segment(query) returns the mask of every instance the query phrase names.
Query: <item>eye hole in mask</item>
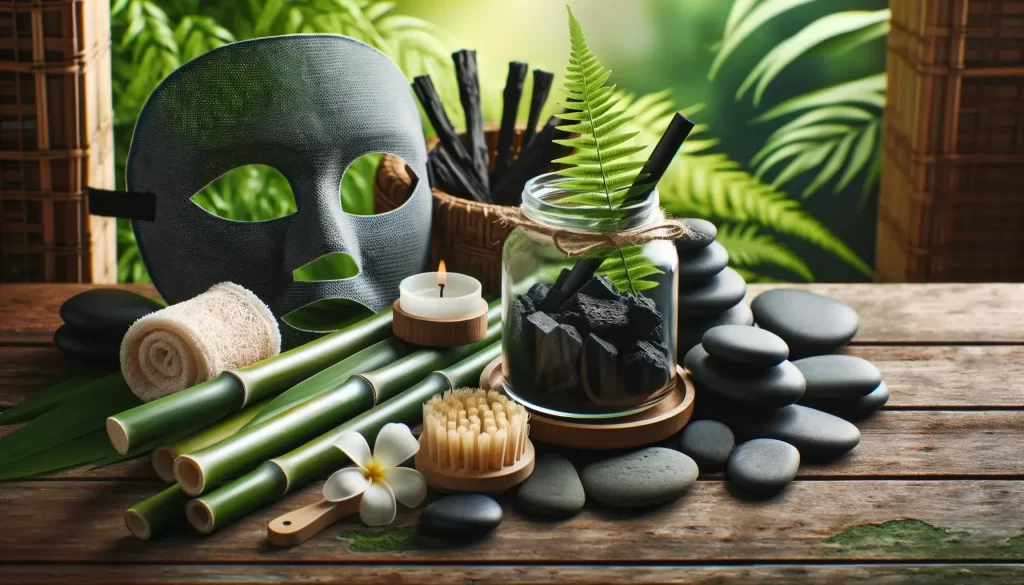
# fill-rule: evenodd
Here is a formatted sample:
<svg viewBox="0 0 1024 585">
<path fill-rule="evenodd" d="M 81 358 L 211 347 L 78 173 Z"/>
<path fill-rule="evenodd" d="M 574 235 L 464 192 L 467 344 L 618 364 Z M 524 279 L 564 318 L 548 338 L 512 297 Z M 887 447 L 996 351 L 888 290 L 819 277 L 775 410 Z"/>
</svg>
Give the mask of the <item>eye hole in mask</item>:
<svg viewBox="0 0 1024 585">
<path fill-rule="evenodd" d="M 245 222 L 258 222 L 282 218 L 295 213 L 297 209 L 294 195 L 288 181 L 281 172 L 269 166 L 260 164 L 253 164 L 235 168 L 226 173 L 192 197 L 192 201 L 208 212 L 224 219 Z"/>
<path fill-rule="evenodd" d="M 381 179 L 382 192 L 380 197 L 374 197 L 374 185 L 377 180 L 377 170 L 385 153 L 369 153 L 361 156 L 352 162 L 344 173 L 340 188 L 342 208 L 347 213 L 354 215 L 373 215 L 393 211 L 400 208 L 409 200 L 420 180 L 416 173 L 397 155 L 391 154 L 387 162 L 388 167 L 381 169 Z"/>
</svg>

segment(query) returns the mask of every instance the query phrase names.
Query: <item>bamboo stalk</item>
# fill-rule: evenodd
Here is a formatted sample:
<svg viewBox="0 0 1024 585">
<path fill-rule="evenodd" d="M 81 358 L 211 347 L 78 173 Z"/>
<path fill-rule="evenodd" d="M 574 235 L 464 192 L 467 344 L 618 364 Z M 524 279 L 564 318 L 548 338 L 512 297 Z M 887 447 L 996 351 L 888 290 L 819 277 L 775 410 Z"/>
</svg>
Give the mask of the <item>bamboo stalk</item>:
<svg viewBox="0 0 1024 585">
<path fill-rule="evenodd" d="M 418 383 L 405 389 L 395 384 L 376 386 L 380 398 L 383 403 L 290 452 L 265 462 L 247 474 L 189 502 L 186 515 L 190 523 L 201 532 L 208 533 L 224 527 L 249 513 L 275 501 L 309 482 L 349 463 L 345 455 L 334 446 L 341 434 L 350 431 L 360 432 L 372 444 L 383 425 L 392 422 L 402 422 L 412 426 L 421 420 L 423 403 L 436 394 L 459 387 L 477 386 L 483 369 L 501 354 L 501 343 L 497 341 L 501 325 L 495 324 L 490 328 L 487 340 L 473 345 L 475 353 L 452 365 L 429 374 Z M 375 383 L 384 382 L 375 378 Z"/>
<path fill-rule="evenodd" d="M 124 517 L 125 524 L 129 531 L 136 537 L 143 540 L 149 540 L 152 536 L 162 532 L 185 519 L 185 507 L 189 497 L 176 484 L 126 510 Z"/>
<path fill-rule="evenodd" d="M 252 420 L 271 403 L 268 399 L 259 403 L 252 405 L 209 426 L 168 444 L 160 446 L 153 450 L 151 454 L 151 463 L 158 476 L 165 481 L 174 483 L 173 465 L 174 459 L 179 455 L 192 452 L 214 444 L 234 434 Z"/>
<path fill-rule="evenodd" d="M 177 457 L 174 462 L 174 477 L 188 495 L 197 496 L 233 477 L 250 470 L 261 462 L 287 451 L 376 405 L 382 388 L 407 388 L 434 370 L 447 366 L 473 353 L 474 345 L 446 349 L 428 348 L 420 349 L 388 365 L 353 376 L 343 383 L 258 425 L 246 428 L 231 437 L 198 451 Z M 489 322 L 500 322 L 501 305 L 496 301 L 488 313 Z"/>
<path fill-rule="evenodd" d="M 392 310 L 391 306 L 348 328 L 325 336 L 248 367 L 225 372 L 211 380 L 110 417 L 106 420 L 106 429 L 112 444 L 118 452 L 124 454 L 136 446 L 160 440 L 183 429 L 196 430 L 246 406 L 272 396 L 331 365 L 391 335 Z"/>
</svg>

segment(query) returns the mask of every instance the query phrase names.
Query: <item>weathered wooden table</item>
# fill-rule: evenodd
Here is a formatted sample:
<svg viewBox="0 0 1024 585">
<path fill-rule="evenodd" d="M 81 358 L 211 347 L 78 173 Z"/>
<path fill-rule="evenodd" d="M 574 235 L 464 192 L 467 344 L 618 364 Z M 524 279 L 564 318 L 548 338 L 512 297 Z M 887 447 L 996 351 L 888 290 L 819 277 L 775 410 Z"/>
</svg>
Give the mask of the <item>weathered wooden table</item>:
<svg viewBox="0 0 1024 585">
<path fill-rule="evenodd" d="M 877 363 L 893 394 L 886 410 L 860 425 L 863 436 L 860 446 L 841 461 L 821 466 L 802 465 L 797 481 L 772 501 L 745 501 L 730 494 L 720 479 L 702 479 L 683 500 L 638 516 L 593 507 L 562 523 L 535 522 L 518 515 L 506 501 L 506 520 L 488 539 L 468 546 L 424 549 L 413 536 L 417 512 L 401 511 L 395 526 L 376 531 L 347 520 L 297 548 L 277 551 L 264 542 L 267 521 L 319 497 L 317 484 L 210 537 L 184 531 L 146 544 L 129 536 L 121 521 L 124 509 L 161 488 L 144 460 L 0 485 L 0 583 L 113 583 L 284 582 L 405 583 L 493 582 L 598 583 L 836 583 L 1007 584 L 1024 582 L 1024 285 L 813 285 L 806 288 L 849 302 L 861 315 L 861 330 L 849 352 Z M 61 301 L 86 287 L 71 285 L 0 285 L 0 408 L 6 408 L 63 375 L 71 367 L 50 344 Z"/>
</svg>

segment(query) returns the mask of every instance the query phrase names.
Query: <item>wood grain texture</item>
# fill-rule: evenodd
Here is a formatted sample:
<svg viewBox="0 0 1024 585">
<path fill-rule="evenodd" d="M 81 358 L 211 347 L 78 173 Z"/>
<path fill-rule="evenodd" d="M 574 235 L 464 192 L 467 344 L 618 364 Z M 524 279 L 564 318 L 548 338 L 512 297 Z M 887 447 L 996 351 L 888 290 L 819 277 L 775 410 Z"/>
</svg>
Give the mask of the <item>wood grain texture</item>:
<svg viewBox="0 0 1024 585">
<path fill-rule="evenodd" d="M 801 288 L 840 300 L 852 306 L 860 316 L 860 329 L 853 343 L 917 343 L 940 344 L 1001 343 L 1024 343 L 1024 284 L 868 284 L 753 285 L 749 286 L 748 301 L 764 290 L 776 288 Z"/>
<path fill-rule="evenodd" d="M 717 585 L 728 583 L 767 585 L 954 585 L 1019 585 L 1024 564 L 853 565 L 663 566 L 575 566 L 554 565 L 449 566 L 397 565 L 349 567 L 323 564 L 290 565 L 285 563 L 254 565 L 172 565 L 168 566 L 70 565 L 60 566 L 8 565 L 2 570 L 10 582 L 26 585 L 69 583 L 80 585 L 109 585 L 113 583 L 132 583 L 140 585 L 196 585 L 208 583 L 230 583 L 234 585 L 261 585 L 281 583 L 308 585 L 343 583 L 347 585 L 406 585 L 441 582 L 446 585 L 525 585 L 529 584 L 602 585 L 617 583 L 633 585 Z"/>
<path fill-rule="evenodd" d="M 18 284 L 0 284 L 0 343 L 49 344 L 52 340 L 53 333 L 60 324 L 59 307 L 66 300 L 74 295 L 96 287 L 88 284 Z M 117 285 L 117 287 L 155 298 L 160 298 L 153 285 Z"/>
<path fill-rule="evenodd" d="M 815 561 L 832 563 L 889 560 L 979 560 L 1024 561 L 1020 535 L 1024 530 L 1024 481 L 960 481 L 797 481 L 771 501 L 748 501 L 732 496 L 721 482 L 700 482 L 682 499 L 647 513 L 590 508 L 568 521 L 556 523 L 530 521 L 513 512 L 505 497 L 506 516 L 500 528 L 481 541 L 457 545 L 416 537 L 415 527 L 419 511 L 401 508 L 395 524 L 385 529 L 368 529 L 352 518 L 329 527 L 319 536 L 287 552 L 272 552 L 265 539 L 267 522 L 281 514 L 320 499 L 319 486 L 308 487 L 282 503 L 266 508 L 206 538 L 187 530 L 145 543 L 130 537 L 121 520 L 123 510 L 162 487 L 154 482 L 20 482 L 0 488 L 5 530 L 0 531 L 0 562 L 129 563 L 280 562 L 383 563 L 634 563 Z M 856 526 L 913 518 L 932 538 L 927 542 L 899 541 L 899 533 L 844 544 L 832 538 Z"/>
</svg>

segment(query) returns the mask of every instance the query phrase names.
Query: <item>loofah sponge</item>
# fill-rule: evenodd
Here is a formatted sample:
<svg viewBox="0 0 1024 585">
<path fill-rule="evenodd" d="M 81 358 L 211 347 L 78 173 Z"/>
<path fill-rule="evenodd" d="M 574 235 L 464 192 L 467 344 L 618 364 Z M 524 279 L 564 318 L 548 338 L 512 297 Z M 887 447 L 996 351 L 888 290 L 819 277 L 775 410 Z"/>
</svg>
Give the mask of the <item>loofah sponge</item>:
<svg viewBox="0 0 1024 585">
<path fill-rule="evenodd" d="M 224 282 L 191 299 L 165 308 L 140 318 L 130 327 L 121 344 L 120 359 L 122 373 L 133 392 L 141 399 L 148 402 L 213 378 L 225 370 L 246 366 L 278 354 L 281 347 L 281 338 L 277 322 L 269 308 L 249 290 L 234 283 Z"/>
</svg>

